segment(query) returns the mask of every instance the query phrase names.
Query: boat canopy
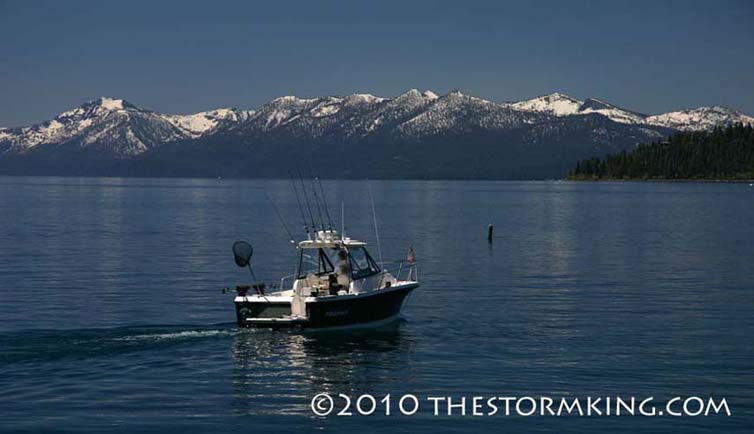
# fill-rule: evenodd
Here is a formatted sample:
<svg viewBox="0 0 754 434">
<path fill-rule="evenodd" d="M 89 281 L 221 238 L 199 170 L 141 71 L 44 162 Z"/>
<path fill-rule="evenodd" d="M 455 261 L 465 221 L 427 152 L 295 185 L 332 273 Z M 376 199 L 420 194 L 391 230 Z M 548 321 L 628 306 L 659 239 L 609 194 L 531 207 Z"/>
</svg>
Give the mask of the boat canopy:
<svg viewBox="0 0 754 434">
<path fill-rule="evenodd" d="M 348 248 L 353 247 L 363 247 L 367 245 L 365 242 L 351 239 L 347 237 L 342 238 L 338 232 L 334 230 L 323 230 L 317 232 L 314 239 L 304 240 L 298 244 L 299 249 L 337 248 L 344 247 Z"/>
</svg>

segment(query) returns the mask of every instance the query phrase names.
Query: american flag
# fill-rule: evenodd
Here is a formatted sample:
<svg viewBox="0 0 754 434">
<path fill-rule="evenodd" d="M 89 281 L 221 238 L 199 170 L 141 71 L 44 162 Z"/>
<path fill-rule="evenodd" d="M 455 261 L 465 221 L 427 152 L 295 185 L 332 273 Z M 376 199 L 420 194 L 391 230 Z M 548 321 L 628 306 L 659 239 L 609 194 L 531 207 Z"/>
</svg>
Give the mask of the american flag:
<svg viewBox="0 0 754 434">
<path fill-rule="evenodd" d="M 415 253 L 413 247 L 414 246 L 409 246 L 407 257 L 407 260 L 408 264 L 414 264 L 416 260 Z"/>
</svg>

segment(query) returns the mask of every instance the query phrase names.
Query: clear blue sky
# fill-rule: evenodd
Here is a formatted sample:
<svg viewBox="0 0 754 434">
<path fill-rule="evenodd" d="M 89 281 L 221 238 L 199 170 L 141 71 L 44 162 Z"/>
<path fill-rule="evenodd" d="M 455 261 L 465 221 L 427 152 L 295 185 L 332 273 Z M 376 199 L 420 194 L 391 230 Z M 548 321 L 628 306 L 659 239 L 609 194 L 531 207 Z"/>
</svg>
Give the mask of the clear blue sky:
<svg viewBox="0 0 754 434">
<path fill-rule="evenodd" d="M 220 107 L 253 108 L 274 97 L 284 95 L 312 96 L 366 92 L 384 96 L 396 95 L 412 87 L 445 93 L 453 89 L 498 101 L 515 100 L 558 91 L 582 98 L 591 96 L 607 100 L 631 109 L 651 113 L 702 105 L 728 105 L 754 115 L 754 1 L 589 1 L 517 2 L 487 1 L 372 1 L 166 2 L 12 1 L 0 0 L 0 126 L 19 126 L 41 121 L 98 96 L 120 97 L 146 108 L 165 112 L 184 113 Z"/>
</svg>

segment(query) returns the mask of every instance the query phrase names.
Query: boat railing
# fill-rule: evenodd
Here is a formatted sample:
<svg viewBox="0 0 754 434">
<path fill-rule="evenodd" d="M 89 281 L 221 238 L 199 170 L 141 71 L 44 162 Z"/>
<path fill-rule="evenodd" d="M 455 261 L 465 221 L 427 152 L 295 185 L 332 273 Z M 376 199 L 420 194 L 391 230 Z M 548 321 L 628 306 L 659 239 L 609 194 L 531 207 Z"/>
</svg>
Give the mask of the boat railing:
<svg viewBox="0 0 754 434">
<path fill-rule="evenodd" d="M 397 261 L 396 264 L 398 264 L 398 271 L 395 276 L 397 280 L 411 281 L 418 282 L 418 267 L 415 262 L 401 261 Z"/>
<path fill-rule="evenodd" d="M 286 280 L 294 278 L 296 276 L 295 274 L 291 274 L 283 277 L 280 279 L 280 290 L 286 289 L 285 288 L 284 284 Z M 293 284 L 291 284 L 291 288 L 293 288 Z"/>
</svg>

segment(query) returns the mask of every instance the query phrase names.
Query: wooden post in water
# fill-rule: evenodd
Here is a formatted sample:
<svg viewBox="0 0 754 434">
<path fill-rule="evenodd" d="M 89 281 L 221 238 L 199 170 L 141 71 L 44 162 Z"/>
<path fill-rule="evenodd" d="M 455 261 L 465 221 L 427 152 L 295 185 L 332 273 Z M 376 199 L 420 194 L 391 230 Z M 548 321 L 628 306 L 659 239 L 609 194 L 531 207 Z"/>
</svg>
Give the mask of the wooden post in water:
<svg viewBox="0 0 754 434">
<path fill-rule="evenodd" d="M 488 243 L 492 243 L 493 239 L 493 230 L 494 228 L 492 224 L 489 224 L 488 227 L 488 232 L 487 237 Z"/>
</svg>

